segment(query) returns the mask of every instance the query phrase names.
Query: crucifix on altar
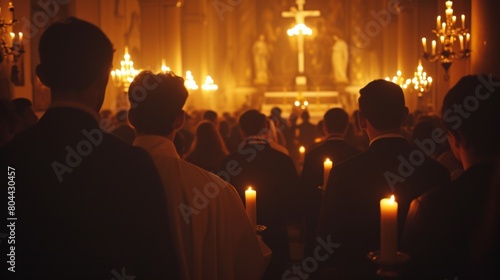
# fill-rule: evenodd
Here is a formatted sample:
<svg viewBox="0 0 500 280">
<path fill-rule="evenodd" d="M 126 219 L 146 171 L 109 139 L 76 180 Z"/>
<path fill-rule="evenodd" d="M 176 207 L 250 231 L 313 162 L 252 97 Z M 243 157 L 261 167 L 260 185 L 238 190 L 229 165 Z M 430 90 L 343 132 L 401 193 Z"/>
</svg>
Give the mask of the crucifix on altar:
<svg viewBox="0 0 500 280">
<path fill-rule="evenodd" d="M 307 81 L 304 72 L 304 36 L 312 35 L 312 30 L 305 25 L 305 17 L 316 17 L 320 16 L 320 11 L 316 10 L 304 10 L 305 0 L 296 0 L 297 7 L 292 7 L 290 11 L 286 11 L 282 12 L 282 17 L 289 18 L 295 18 L 296 25 L 292 28 L 287 30 L 288 36 L 297 36 L 298 62 L 298 75 L 296 78 L 296 85 L 298 89 L 303 89 L 307 86 Z"/>
</svg>

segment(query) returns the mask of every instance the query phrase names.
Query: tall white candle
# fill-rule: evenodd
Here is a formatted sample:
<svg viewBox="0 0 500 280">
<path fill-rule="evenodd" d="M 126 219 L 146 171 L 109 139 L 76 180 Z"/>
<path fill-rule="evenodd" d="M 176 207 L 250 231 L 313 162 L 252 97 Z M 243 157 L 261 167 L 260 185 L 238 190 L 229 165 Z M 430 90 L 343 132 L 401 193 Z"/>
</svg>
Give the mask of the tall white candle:
<svg viewBox="0 0 500 280">
<path fill-rule="evenodd" d="M 441 27 L 441 16 L 437 16 L 437 24 L 436 31 L 440 31 L 439 30 Z"/>
<path fill-rule="evenodd" d="M 395 200 L 394 195 L 392 195 L 391 198 L 385 198 L 380 201 L 381 220 L 381 257 L 383 261 L 390 262 L 395 262 L 397 257 L 397 220 L 398 204 Z"/>
<path fill-rule="evenodd" d="M 462 25 L 462 29 L 465 29 L 465 15 L 463 14 L 461 15 Z"/>
<path fill-rule="evenodd" d="M 329 175 L 333 165 L 333 162 L 328 158 L 327 158 L 324 163 L 324 175 L 323 186 L 323 190 L 326 190 L 326 186 L 328 181 Z"/>
<path fill-rule="evenodd" d="M 256 199 L 256 191 L 251 188 L 253 187 L 249 186 L 245 193 L 246 212 L 255 229 L 256 229 L 257 223 Z"/>
<path fill-rule="evenodd" d="M 435 55 L 436 53 L 436 40 L 432 40 L 432 55 Z"/>
<path fill-rule="evenodd" d="M 422 44 L 424 52 L 427 52 L 426 42 L 426 38 L 424 36 L 422 39 Z"/>
</svg>

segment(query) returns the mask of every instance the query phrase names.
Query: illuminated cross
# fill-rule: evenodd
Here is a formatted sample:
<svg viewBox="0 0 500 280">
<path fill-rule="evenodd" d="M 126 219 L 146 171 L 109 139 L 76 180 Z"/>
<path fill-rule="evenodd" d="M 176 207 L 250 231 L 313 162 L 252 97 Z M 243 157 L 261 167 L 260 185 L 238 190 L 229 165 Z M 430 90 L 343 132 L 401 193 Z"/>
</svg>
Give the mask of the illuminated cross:
<svg viewBox="0 0 500 280">
<path fill-rule="evenodd" d="M 288 30 L 288 35 L 292 36 L 296 35 L 298 39 L 298 67 L 299 75 L 304 74 L 304 35 L 312 35 L 311 29 L 305 25 L 305 17 L 316 17 L 320 16 L 320 11 L 316 10 L 304 10 L 305 0 L 296 0 L 297 8 L 293 7 L 288 11 L 282 12 L 282 17 L 289 18 L 295 18 L 296 25 L 292 28 Z"/>
</svg>

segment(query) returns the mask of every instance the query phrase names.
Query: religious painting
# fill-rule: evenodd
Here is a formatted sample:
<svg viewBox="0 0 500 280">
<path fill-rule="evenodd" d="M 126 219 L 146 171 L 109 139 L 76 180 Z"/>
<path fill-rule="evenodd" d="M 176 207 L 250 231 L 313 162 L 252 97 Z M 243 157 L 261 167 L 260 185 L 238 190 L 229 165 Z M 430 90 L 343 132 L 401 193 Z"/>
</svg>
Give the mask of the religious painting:
<svg viewBox="0 0 500 280">
<path fill-rule="evenodd" d="M 348 65 L 348 44 L 350 36 L 348 27 L 350 11 L 349 0 L 306 0 L 303 9 L 307 11 L 319 11 L 321 16 L 311 16 L 305 17 L 305 23 L 312 31 L 312 35 L 304 37 L 304 72 L 307 78 L 309 89 L 330 89 L 340 82 L 345 83 L 348 79 L 346 74 Z M 270 88 L 278 90 L 289 87 L 293 87 L 295 77 L 298 72 L 298 44 L 296 36 L 288 36 L 287 30 L 296 24 L 295 18 L 282 18 L 282 11 L 294 11 L 298 8 L 296 0 L 265 1 L 257 1 L 257 24 L 258 34 L 264 35 L 269 49 L 269 72 Z M 343 66 L 337 68 L 343 68 L 343 74 L 333 70 L 336 63 Z M 339 54 L 335 58 L 334 53 Z"/>
</svg>

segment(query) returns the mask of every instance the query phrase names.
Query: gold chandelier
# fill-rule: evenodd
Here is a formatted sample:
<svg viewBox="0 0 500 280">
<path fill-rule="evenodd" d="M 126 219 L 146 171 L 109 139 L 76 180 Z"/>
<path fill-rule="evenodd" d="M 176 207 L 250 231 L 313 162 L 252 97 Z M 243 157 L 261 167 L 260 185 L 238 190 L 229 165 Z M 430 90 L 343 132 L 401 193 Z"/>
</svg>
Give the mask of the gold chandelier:
<svg viewBox="0 0 500 280">
<path fill-rule="evenodd" d="M 19 21 L 15 18 L 13 2 L 9 2 L 8 9 L 11 14 L 11 20 L 7 22 L 6 20 L 1 17 L 1 8 L 0 11 L 0 42 L 1 46 L 0 57 L 0 64 L 5 59 L 12 55 L 13 61 L 15 64 L 17 61 L 25 51 L 24 52 L 23 39 L 23 33 L 19 31 L 18 35 L 13 32 L 8 32 L 6 27 L 12 27 Z M 4 39 L 4 36 L 9 33 L 10 41 L 8 44 Z"/>
<path fill-rule="evenodd" d="M 441 16 L 437 16 L 436 23 L 436 30 L 433 30 L 439 40 L 432 40 L 431 45 L 431 52 L 428 51 L 426 37 L 422 38 L 422 43 L 424 52 L 423 57 L 432 62 L 439 61 L 444 69 L 445 71 L 445 80 L 449 79 L 448 71 L 451 66 L 453 59 L 467 59 L 470 55 L 470 38 L 471 36 L 469 30 L 465 28 L 465 15 L 461 15 L 461 27 L 455 27 L 457 21 L 457 17 L 453 13 L 452 7 L 453 3 L 452 1 L 446 1 L 445 21 L 441 23 Z M 456 53 L 453 48 L 458 43 L 459 49 Z M 437 50 L 438 41 L 440 44 L 439 50 Z"/>
</svg>

